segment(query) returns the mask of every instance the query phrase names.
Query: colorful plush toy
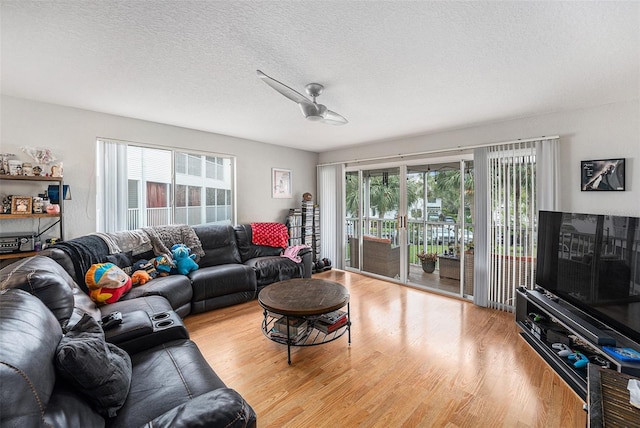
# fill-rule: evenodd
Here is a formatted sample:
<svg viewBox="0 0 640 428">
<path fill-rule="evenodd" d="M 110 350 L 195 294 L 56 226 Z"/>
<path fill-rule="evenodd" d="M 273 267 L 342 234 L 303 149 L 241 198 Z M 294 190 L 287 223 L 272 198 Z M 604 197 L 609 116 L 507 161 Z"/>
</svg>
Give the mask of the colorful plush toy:
<svg viewBox="0 0 640 428">
<path fill-rule="evenodd" d="M 199 266 L 194 260 L 196 256 L 193 254 L 190 255 L 190 248 L 183 244 L 175 244 L 171 249 L 174 262 L 176 266 L 178 274 L 187 275 L 189 272 L 197 270 Z"/>
<path fill-rule="evenodd" d="M 173 262 L 172 262 L 165 256 L 158 256 L 153 260 L 153 264 L 159 276 L 167 276 L 172 273 L 172 269 L 175 270 L 175 266 Z"/>
<path fill-rule="evenodd" d="M 85 281 L 90 292 L 89 294 L 92 300 L 99 304 L 103 304 L 114 303 L 120 299 L 123 295 L 131 289 L 132 285 L 131 278 L 121 269 L 112 263 L 102 263 L 92 265 L 85 275 Z"/>
<path fill-rule="evenodd" d="M 137 270 L 131 275 L 132 285 L 134 286 L 143 285 L 152 280 L 153 278 L 144 270 Z"/>
<path fill-rule="evenodd" d="M 132 271 L 134 272 L 140 270 L 142 270 L 146 272 L 152 279 L 156 277 L 158 274 L 152 262 L 145 259 L 142 259 L 135 262 L 132 267 Z"/>
</svg>

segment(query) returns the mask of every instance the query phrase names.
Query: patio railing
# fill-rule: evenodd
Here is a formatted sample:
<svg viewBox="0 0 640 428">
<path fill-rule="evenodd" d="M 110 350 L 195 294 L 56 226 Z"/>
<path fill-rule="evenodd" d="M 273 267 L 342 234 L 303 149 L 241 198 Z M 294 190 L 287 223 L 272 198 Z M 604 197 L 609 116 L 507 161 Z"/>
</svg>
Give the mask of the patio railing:
<svg viewBox="0 0 640 428">
<path fill-rule="evenodd" d="M 473 243 L 473 229 L 470 225 L 463 234 L 460 228 L 457 224 L 445 222 L 439 222 L 416 220 L 408 220 L 407 231 L 409 250 L 409 264 L 420 265 L 421 263 L 417 256 L 421 252 L 443 254 L 454 248 L 458 244 L 461 250 Z M 395 219 L 366 219 L 364 225 L 364 234 L 381 238 L 390 239 L 391 245 L 398 246 L 398 233 Z M 349 237 L 358 237 L 357 219 L 346 219 L 346 232 L 345 244 Z M 461 245 L 463 236 L 464 234 L 464 245 Z"/>
</svg>

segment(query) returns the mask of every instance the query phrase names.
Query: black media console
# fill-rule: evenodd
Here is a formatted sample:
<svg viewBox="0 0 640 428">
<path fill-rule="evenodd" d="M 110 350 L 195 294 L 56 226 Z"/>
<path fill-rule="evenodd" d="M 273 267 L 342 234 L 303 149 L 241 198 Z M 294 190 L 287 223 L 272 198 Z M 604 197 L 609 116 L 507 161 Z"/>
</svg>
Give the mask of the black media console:
<svg viewBox="0 0 640 428">
<path fill-rule="evenodd" d="M 558 345 L 554 348 L 553 343 L 563 344 L 587 357 L 591 363 L 634 376 L 640 376 L 640 363 L 621 360 L 605 352 L 602 347 L 609 346 L 640 350 L 640 345 L 634 342 L 568 303 L 547 293 L 543 289 L 531 290 L 521 288 L 516 291 L 516 322 L 521 330 L 521 335 L 562 378 L 586 401 L 587 393 L 587 367 L 576 367 L 577 360 L 559 355 Z"/>
</svg>

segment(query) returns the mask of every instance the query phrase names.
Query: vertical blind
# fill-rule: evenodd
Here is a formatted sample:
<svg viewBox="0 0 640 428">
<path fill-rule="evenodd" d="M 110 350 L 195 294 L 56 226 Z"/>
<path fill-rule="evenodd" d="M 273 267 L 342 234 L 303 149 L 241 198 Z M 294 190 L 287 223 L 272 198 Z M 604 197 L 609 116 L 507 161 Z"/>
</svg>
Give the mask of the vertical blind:
<svg viewBox="0 0 640 428">
<path fill-rule="evenodd" d="M 340 164 L 334 165 L 319 166 L 317 170 L 318 192 L 318 199 L 320 218 L 320 232 L 323 255 L 331 260 L 334 267 L 342 269 L 344 266 L 343 259 L 345 243 L 344 226 L 345 221 L 344 206 L 344 166 Z"/>
<path fill-rule="evenodd" d="M 489 227 L 487 233 L 486 259 L 488 266 L 487 302 L 489 307 L 504 310 L 512 310 L 514 305 L 515 291 L 518 287 L 534 288 L 535 278 L 538 211 L 541 203 L 544 209 L 557 209 L 557 139 L 511 143 L 487 147 L 486 154 L 488 184 L 487 193 L 487 223 Z"/>
</svg>

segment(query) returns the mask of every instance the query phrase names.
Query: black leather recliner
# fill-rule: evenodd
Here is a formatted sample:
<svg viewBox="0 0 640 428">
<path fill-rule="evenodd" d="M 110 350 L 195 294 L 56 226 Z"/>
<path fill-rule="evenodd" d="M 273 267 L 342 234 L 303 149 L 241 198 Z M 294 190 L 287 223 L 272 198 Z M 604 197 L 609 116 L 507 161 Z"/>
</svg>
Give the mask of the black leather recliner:
<svg viewBox="0 0 640 428">
<path fill-rule="evenodd" d="M 241 262 L 255 271 L 257 284 L 257 293 L 267 285 L 276 282 L 296 278 L 310 278 L 312 273 L 313 254 L 310 247 L 299 252 L 298 255 L 302 261 L 297 263 L 288 258 L 282 257 L 283 249 L 253 244 L 252 228 L 250 224 L 241 224 L 234 227 L 235 234 Z"/>
<path fill-rule="evenodd" d="M 68 336 L 81 325 L 84 313 L 97 320 L 102 314 L 58 263 L 48 257 L 34 256 L 0 269 L 0 427 L 44 426 L 65 427 L 75 426 L 108 427 L 212 426 L 251 427 L 256 426 L 256 416 L 253 410 L 237 392 L 227 387 L 210 367 L 195 344 L 189 339 L 186 330 L 168 302 L 159 296 L 148 296 L 120 302 L 123 315 L 138 319 L 143 328 L 130 330 L 129 341 L 137 334 L 136 346 L 129 349 L 130 381 L 124 401 L 112 417 L 105 417 L 84 391 L 80 391 L 61 376 L 57 355 L 64 337 Z M 160 321 L 171 321 L 175 329 L 159 330 L 153 318 L 157 310 L 169 315 Z M 120 338 L 106 334 L 107 341 Z M 84 354 L 80 354 L 80 362 L 86 363 Z M 83 371 L 82 363 L 76 371 Z"/>
</svg>

